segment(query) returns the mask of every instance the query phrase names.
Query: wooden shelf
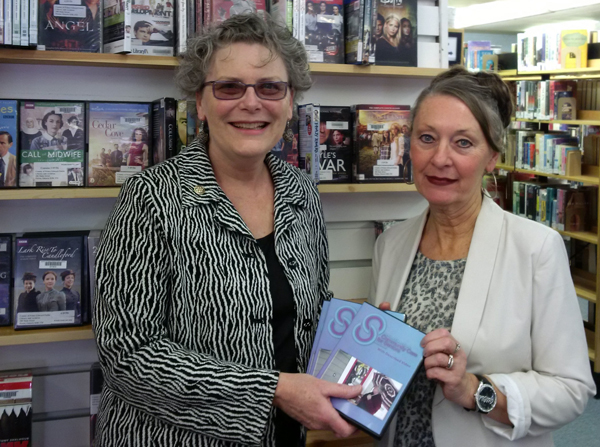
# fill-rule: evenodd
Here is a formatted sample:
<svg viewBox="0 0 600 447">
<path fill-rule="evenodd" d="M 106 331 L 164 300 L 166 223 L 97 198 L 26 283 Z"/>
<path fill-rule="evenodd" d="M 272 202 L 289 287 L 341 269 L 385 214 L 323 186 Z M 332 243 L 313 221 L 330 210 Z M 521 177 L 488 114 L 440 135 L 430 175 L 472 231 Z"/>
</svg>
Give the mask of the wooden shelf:
<svg viewBox="0 0 600 447">
<path fill-rule="evenodd" d="M 145 56 L 126 54 L 87 53 L 52 51 L 44 51 L 0 48 L 0 63 L 59 65 L 68 65 L 100 67 L 144 68 L 161 69 L 174 69 L 178 64 L 177 57 L 159 56 Z M 446 69 L 407 67 L 399 67 L 364 65 L 311 63 L 310 68 L 312 74 L 327 75 L 345 75 L 354 76 L 432 78 Z"/>
<path fill-rule="evenodd" d="M 414 185 L 408 185 L 405 183 L 384 183 L 380 184 L 327 184 L 319 185 L 318 188 L 320 193 L 362 193 L 385 192 L 416 192 L 417 190 Z"/>
<path fill-rule="evenodd" d="M 571 272 L 576 292 L 578 296 L 587 300 L 595 304 L 597 300 L 596 293 L 596 274 L 577 269 L 572 269 Z"/>
<path fill-rule="evenodd" d="M 556 230 L 562 235 L 570 237 L 574 239 L 579 240 L 593 244 L 598 245 L 598 234 L 590 232 L 573 232 Z"/>
<path fill-rule="evenodd" d="M 118 196 L 120 188 L 116 187 L 109 187 L 105 188 L 71 188 L 39 189 L 35 188 L 11 189 L 7 189 L 0 192 L 0 200 L 56 199 L 101 198 L 114 198 Z M 319 185 L 319 189 L 320 193 L 360 193 L 383 192 L 417 192 L 415 185 L 408 185 L 404 183 L 388 183 L 386 184 L 329 184 Z"/>
<path fill-rule="evenodd" d="M 503 164 L 501 163 L 497 163 L 495 167 L 495 169 L 500 170 L 510 171 L 514 171 L 514 166 L 510 165 Z"/>
<path fill-rule="evenodd" d="M 596 120 L 546 120 L 530 119 L 518 118 L 514 118 L 511 120 L 521 122 L 527 122 L 543 124 L 556 124 L 579 125 L 591 125 L 596 126 L 600 125 L 600 121 Z"/>
<path fill-rule="evenodd" d="M 600 181 L 598 177 L 587 176 L 583 175 L 579 176 L 567 176 L 556 174 L 545 173 L 526 169 L 515 168 L 513 172 L 516 172 L 528 174 L 545 177 L 552 178 L 583 183 L 594 185 L 599 185 Z"/>
<path fill-rule="evenodd" d="M 546 70 L 530 71 L 517 71 L 517 75 L 522 76 L 551 75 L 558 75 L 562 76 L 566 75 L 579 76 L 583 77 L 589 75 L 600 75 L 600 67 L 595 67 L 591 68 L 569 69 Z"/>
<path fill-rule="evenodd" d="M 88 340 L 94 338 L 91 326 L 87 325 L 85 326 L 63 328 L 31 329 L 15 331 L 12 327 L 4 327 L 0 328 L 0 346 L 20 345 L 42 343 L 81 340 Z"/>
</svg>

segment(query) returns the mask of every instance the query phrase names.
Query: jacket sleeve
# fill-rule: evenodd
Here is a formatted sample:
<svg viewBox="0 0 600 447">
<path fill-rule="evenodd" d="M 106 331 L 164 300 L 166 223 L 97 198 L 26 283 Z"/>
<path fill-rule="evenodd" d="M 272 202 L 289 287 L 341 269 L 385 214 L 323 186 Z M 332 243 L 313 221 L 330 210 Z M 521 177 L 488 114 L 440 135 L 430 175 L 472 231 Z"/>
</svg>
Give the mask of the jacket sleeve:
<svg viewBox="0 0 600 447">
<path fill-rule="evenodd" d="M 493 382 L 507 395 L 509 416 L 514 427 L 509 427 L 482 416 L 485 425 L 499 435 L 512 440 L 528 436 L 537 436 L 559 428 L 573 420 L 584 411 L 588 398 L 596 392 L 591 372 L 585 335 L 580 312 L 563 241 L 557 232 L 549 232 L 540 250 L 534 258 L 531 335 L 532 351 L 532 370 L 505 374 L 488 374 Z"/>
<path fill-rule="evenodd" d="M 238 364 L 218 360 L 207 354 L 189 350 L 170 339 L 167 316 L 171 312 L 177 312 L 176 303 L 170 297 L 170 247 L 166 240 L 152 195 L 156 189 L 144 177 L 133 177 L 124 185 L 102 236 L 96 263 L 96 296 L 94 314 L 94 327 L 99 355 L 107 388 L 125 403 L 168 424 L 222 440 L 253 445 L 260 444 L 270 420 L 273 398 L 278 379 L 278 371 L 254 369 Z"/>
</svg>

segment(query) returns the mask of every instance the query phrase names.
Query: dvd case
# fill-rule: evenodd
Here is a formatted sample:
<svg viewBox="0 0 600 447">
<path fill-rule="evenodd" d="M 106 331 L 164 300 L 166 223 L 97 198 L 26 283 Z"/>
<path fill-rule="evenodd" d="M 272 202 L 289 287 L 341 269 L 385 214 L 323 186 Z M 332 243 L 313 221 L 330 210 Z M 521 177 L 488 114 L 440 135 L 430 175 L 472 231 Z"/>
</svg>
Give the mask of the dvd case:
<svg viewBox="0 0 600 447">
<path fill-rule="evenodd" d="M 175 155 L 177 151 L 177 138 L 176 119 L 177 101 L 173 98 L 165 97 L 153 101 L 152 106 L 153 110 L 152 115 L 153 124 L 152 128 L 153 164 L 157 164 Z"/>
<path fill-rule="evenodd" d="M 304 38 L 303 40 L 310 62 L 318 62 L 343 64 L 345 60 L 344 20 L 343 5 L 343 0 L 323 0 L 319 2 L 306 1 Z"/>
<path fill-rule="evenodd" d="M 351 180 L 352 162 L 352 153 L 351 122 L 352 120 L 350 107 L 341 107 L 321 106 L 319 141 L 320 155 L 320 168 L 319 183 L 349 183 Z"/>
<path fill-rule="evenodd" d="M 298 120 L 294 119 L 290 121 L 290 128 L 293 133 L 292 141 L 285 141 L 282 137 L 275 146 L 271 151 L 272 154 L 281 159 L 298 168 L 299 161 L 298 156 L 299 127 L 298 124 Z"/>
<path fill-rule="evenodd" d="M 173 6 L 166 7 L 162 2 L 156 2 L 154 7 L 144 4 L 139 4 L 139 1 L 133 0 L 131 8 L 131 33 L 125 33 L 131 36 L 131 53 L 143 55 L 173 56 L 175 40 L 174 27 Z M 167 5 L 172 5 L 169 1 Z"/>
<path fill-rule="evenodd" d="M 319 158 L 320 153 L 319 146 L 320 114 L 319 105 L 308 104 L 298 106 L 299 124 L 299 168 L 302 170 L 317 183 L 319 182 L 320 161 Z"/>
<path fill-rule="evenodd" d="M 345 324 L 343 334 L 333 349 L 317 377 L 331 382 L 352 385 L 362 385 L 362 393 L 353 399 L 331 398 L 332 404 L 342 416 L 374 437 L 381 440 L 410 384 L 423 362 L 423 348 L 419 345 L 425 334 L 403 322 L 401 315 L 394 315 L 376 308 L 368 303 L 364 303 L 349 324 Z"/>
<path fill-rule="evenodd" d="M 0 234 L 0 326 L 6 326 L 11 324 L 11 295 L 12 273 L 12 239 L 11 235 L 5 234 Z"/>
<path fill-rule="evenodd" d="M 150 147 L 148 135 L 150 111 L 151 104 L 147 103 L 88 103 L 88 175 L 87 182 L 88 186 L 117 186 L 123 184 L 126 179 L 149 166 Z"/>
<path fill-rule="evenodd" d="M 354 105 L 353 109 L 354 119 L 354 148 L 353 181 L 358 182 L 370 183 L 387 182 L 403 182 L 410 181 L 411 175 L 408 164 L 410 148 L 409 128 L 410 112 L 410 106 L 404 105 Z"/>
<path fill-rule="evenodd" d="M 381 65 L 417 67 L 417 0 L 388 1 L 384 0 L 373 0 L 372 20 L 373 38 L 375 58 L 375 64 Z"/>
<path fill-rule="evenodd" d="M 84 127 L 85 119 L 85 104 L 81 102 L 41 101 L 20 101 L 20 133 L 18 157 L 20 161 L 19 176 L 19 187 L 84 187 L 85 137 Z"/>
<path fill-rule="evenodd" d="M 83 324 L 82 307 L 85 307 L 85 282 L 83 277 L 87 263 L 85 259 L 84 236 L 37 236 L 16 238 L 15 249 L 15 276 L 14 299 L 15 314 L 14 323 L 15 329 L 78 325 Z"/>
<path fill-rule="evenodd" d="M 196 102 L 189 100 L 177 100 L 177 111 L 176 115 L 177 125 L 177 141 L 176 154 L 179 153 L 193 141 L 197 133 L 197 127 L 198 123 L 196 107 Z"/>
<path fill-rule="evenodd" d="M 204 26 L 209 26 L 212 24 L 220 23 L 234 15 L 251 13 L 255 13 L 263 17 L 266 13 L 266 0 L 210 0 L 205 2 L 204 17 Z"/>
<path fill-rule="evenodd" d="M 16 100 L 0 100 L 0 188 L 12 188 L 17 186 L 17 159 L 18 137 L 17 129 L 18 127 L 18 104 Z"/>
<path fill-rule="evenodd" d="M 59 1 L 53 0 L 39 0 L 39 33 L 38 50 L 84 52 L 101 53 L 102 43 L 102 9 L 100 0 L 63 0 Z"/>
<path fill-rule="evenodd" d="M 32 374 L 29 372 L 5 372 L 0 374 L 0 445 L 8 447 L 29 446 L 31 442 L 32 428 Z"/>
</svg>

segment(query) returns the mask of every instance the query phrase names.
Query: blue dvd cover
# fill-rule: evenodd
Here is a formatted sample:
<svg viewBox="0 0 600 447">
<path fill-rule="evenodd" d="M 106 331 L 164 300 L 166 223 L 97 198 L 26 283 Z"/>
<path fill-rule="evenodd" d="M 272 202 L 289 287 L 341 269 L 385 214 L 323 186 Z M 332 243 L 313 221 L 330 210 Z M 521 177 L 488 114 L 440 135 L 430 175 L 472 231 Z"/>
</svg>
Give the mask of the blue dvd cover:
<svg viewBox="0 0 600 447">
<path fill-rule="evenodd" d="M 325 321 L 330 301 L 324 301 L 322 307 L 318 325 L 310 355 L 309 361 L 307 369 L 307 373 L 314 376 L 314 368 L 317 356 L 319 342 L 321 334 L 325 325 Z"/>
<path fill-rule="evenodd" d="M 11 255 L 12 247 L 12 239 L 10 235 L 0 235 L 0 326 L 10 325 L 10 318 L 11 314 L 10 309 L 10 293 L 12 273 L 11 267 L 12 267 Z"/>
<path fill-rule="evenodd" d="M 16 100 L 0 100 L 0 160 L 0 188 L 12 188 L 17 186 L 17 166 L 18 162 L 17 158 L 18 138 L 18 134 L 17 130 L 18 124 L 17 118 L 18 110 L 18 105 Z"/>
<path fill-rule="evenodd" d="M 361 384 L 363 388 L 360 395 L 352 399 L 331 398 L 333 406 L 348 420 L 379 440 L 383 435 L 410 383 L 423 362 L 423 348 L 419 345 L 425 334 L 403 322 L 399 318 L 366 303 L 364 303 L 333 350 L 317 377 L 332 382 L 352 385 Z"/>
<path fill-rule="evenodd" d="M 313 368 L 313 374 L 318 377 L 325 362 L 330 355 L 331 351 L 342 337 L 344 333 L 361 307 L 361 304 L 350 301 L 340 299 L 332 298 L 327 310 L 327 314 L 321 317 L 324 325 L 320 336 L 316 350 Z M 319 324 L 317 331 L 321 325 L 321 320 Z"/>
<path fill-rule="evenodd" d="M 15 314 L 14 325 L 15 329 L 78 325 L 82 324 L 82 299 L 84 284 L 84 236 L 71 236 L 39 237 L 17 237 L 15 247 L 15 276 L 14 299 Z"/>
</svg>

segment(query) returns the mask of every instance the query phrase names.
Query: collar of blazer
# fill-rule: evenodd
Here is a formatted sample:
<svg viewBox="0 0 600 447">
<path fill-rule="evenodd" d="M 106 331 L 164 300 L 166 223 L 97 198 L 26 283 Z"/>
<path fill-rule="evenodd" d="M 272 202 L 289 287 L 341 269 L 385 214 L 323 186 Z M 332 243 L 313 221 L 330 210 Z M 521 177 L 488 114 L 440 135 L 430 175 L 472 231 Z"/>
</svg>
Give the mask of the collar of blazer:
<svg viewBox="0 0 600 447">
<path fill-rule="evenodd" d="M 483 315 L 501 237 L 502 228 L 504 224 L 504 211 L 490 199 L 484 196 L 481 209 L 477 218 L 459 294 L 455 315 L 451 332 L 456 339 L 460 341 L 462 347 L 468 357 Z M 402 292 L 418 249 L 429 210 L 427 208 L 421 215 L 413 219 L 404 236 L 404 243 L 397 244 L 395 259 L 399 260 L 397 265 L 398 271 L 402 272 L 400 287 L 395 287 L 394 293 L 387 296 L 393 296 L 392 309 L 398 309 Z M 411 256 L 405 256 L 408 250 Z"/>
<path fill-rule="evenodd" d="M 179 156 L 179 170 L 182 204 L 184 208 L 193 207 L 216 202 L 225 207 L 233 207 L 218 184 L 205 146 L 196 139 L 188 146 L 186 151 Z M 302 173 L 297 169 L 269 153 L 266 157 L 266 162 L 272 176 L 275 192 L 275 208 L 285 203 L 303 207 L 307 206 L 309 192 L 305 182 L 302 178 Z"/>
</svg>

